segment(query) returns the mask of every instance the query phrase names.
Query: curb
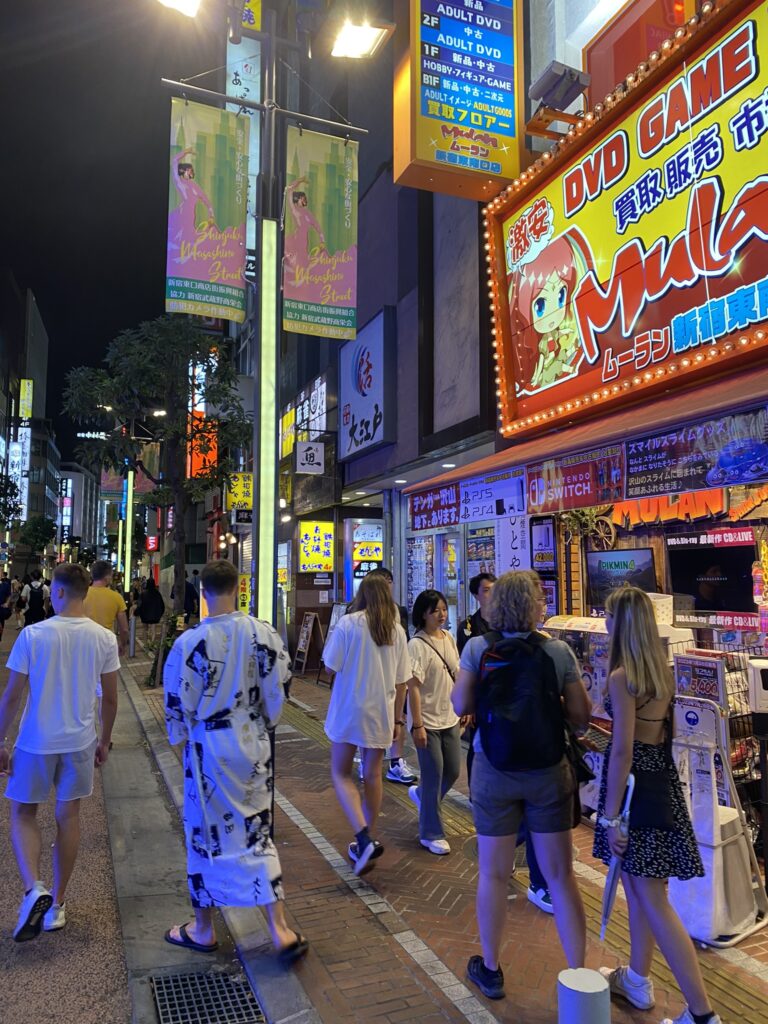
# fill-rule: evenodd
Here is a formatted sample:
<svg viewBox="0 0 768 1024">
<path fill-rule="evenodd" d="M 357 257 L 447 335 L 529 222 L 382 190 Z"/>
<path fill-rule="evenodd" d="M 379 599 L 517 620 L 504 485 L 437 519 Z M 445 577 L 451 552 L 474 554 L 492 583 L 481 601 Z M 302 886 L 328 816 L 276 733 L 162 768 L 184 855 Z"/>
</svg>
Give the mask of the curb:
<svg viewBox="0 0 768 1024">
<path fill-rule="evenodd" d="M 237 952 L 249 981 L 270 1024 L 322 1024 L 322 1020 L 295 973 L 281 968 L 272 954 L 272 944 L 263 913 L 255 907 L 219 908 L 235 943 Z M 164 732 L 143 699 L 130 667 L 122 666 L 120 675 L 152 755 L 156 762 L 177 812 L 181 818 L 183 800 L 183 768 L 171 748 Z"/>
</svg>

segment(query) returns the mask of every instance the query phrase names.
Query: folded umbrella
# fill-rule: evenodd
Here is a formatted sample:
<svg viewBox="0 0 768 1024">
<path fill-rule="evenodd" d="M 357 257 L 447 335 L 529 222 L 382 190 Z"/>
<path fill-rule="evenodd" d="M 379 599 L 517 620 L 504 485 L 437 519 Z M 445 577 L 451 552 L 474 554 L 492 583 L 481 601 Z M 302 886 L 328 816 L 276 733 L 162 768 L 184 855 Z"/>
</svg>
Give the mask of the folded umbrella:
<svg viewBox="0 0 768 1024">
<path fill-rule="evenodd" d="M 621 871 L 623 857 L 614 854 L 611 859 L 608 873 L 606 879 L 603 897 L 600 940 L 604 941 L 607 926 L 613 907 Z M 635 782 L 634 776 L 630 773 L 628 777 L 624 798 L 620 814 L 619 830 L 621 835 L 627 837 L 629 830 L 629 819 L 631 803 Z"/>
</svg>

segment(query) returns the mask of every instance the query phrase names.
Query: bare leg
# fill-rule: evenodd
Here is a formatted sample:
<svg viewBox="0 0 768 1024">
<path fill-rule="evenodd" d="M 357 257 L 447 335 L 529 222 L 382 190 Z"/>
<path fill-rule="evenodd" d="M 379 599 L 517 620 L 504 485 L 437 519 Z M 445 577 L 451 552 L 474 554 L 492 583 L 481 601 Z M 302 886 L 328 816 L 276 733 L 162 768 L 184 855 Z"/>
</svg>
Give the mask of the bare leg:
<svg viewBox="0 0 768 1024">
<path fill-rule="evenodd" d="M 711 1006 L 707 995 L 695 949 L 678 916 L 668 901 L 664 879 L 624 877 L 628 878 L 630 889 L 641 905 L 657 943 L 679 985 L 692 1013 L 702 1015 L 711 1012 Z"/>
<path fill-rule="evenodd" d="M 54 880 L 53 897 L 55 905 L 64 902 L 64 894 L 72 873 L 78 852 L 80 836 L 80 799 L 69 801 L 57 801 L 56 808 L 57 835 L 53 853 L 53 872 Z"/>
<path fill-rule="evenodd" d="M 278 952 L 296 941 L 297 934 L 286 922 L 284 901 L 280 900 L 264 906 L 268 920 L 268 924 L 274 947 Z"/>
<path fill-rule="evenodd" d="M 213 908 L 194 908 L 194 920 L 187 922 L 185 926 L 188 937 L 193 941 L 201 945 L 212 945 L 217 941 L 213 921 Z M 177 941 L 183 941 L 180 933 L 181 925 L 175 925 L 170 930 L 171 938 Z"/>
<path fill-rule="evenodd" d="M 358 834 L 366 825 L 361 799 L 357 786 L 352 777 L 353 758 L 356 748 L 353 744 L 331 742 L 331 776 L 336 796 L 354 832 Z"/>
<path fill-rule="evenodd" d="M 489 970 L 496 971 L 499 966 L 499 958 L 507 909 L 508 882 L 514 863 L 517 836 L 491 837 L 478 835 L 479 871 L 476 904 L 476 912 L 484 963 Z"/>
<path fill-rule="evenodd" d="M 406 731 L 404 727 L 399 730 L 397 738 L 393 742 L 387 754 L 388 759 L 398 759 L 403 757 L 406 738 Z"/>
<path fill-rule="evenodd" d="M 25 892 L 29 891 L 40 877 L 40 865 L 42 845 L 41 832 L 36 818 L 38 805 L 11 801 L 11 840 Z"/>
<path fill-rule="evenodd" d="M 569 967 L 579 968 L 584 966 L 586 947 L 586 923 L 583 905 L 573 870 L 572 832 L 568 831 L 549 833 L 530 832 L 536 857 L 542 872 L 548 883 L 551 896 L 555 920 L 560 939 Z"/>
<path fill-rule="evenodd" d="M 384 750 L 365 748 L 362 751 L 364 779 L 364 791 L 363 806 L 365 822 L 369 829 L 373 830 L 380 810 L 383 794 L 383 785 L 381 772 Z"/>
<path fill-rule="evenodd" d="M 635 893 L 630 876 L 622 874 L 622 880 L 627 898 L 630 934 L 630 967 L 636 973 L 644 977 L 649 977 L 655 943 L 651 927 L 640 900 Z"/>
</svg>

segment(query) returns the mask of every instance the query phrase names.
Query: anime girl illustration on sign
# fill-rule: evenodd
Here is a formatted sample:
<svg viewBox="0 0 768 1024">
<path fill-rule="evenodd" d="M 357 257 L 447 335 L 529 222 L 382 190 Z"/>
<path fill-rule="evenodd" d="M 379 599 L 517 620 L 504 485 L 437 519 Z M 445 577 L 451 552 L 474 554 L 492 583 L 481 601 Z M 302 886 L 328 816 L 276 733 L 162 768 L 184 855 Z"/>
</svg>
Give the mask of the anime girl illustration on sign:
<svg viewBox="0 0 768 1024">
<path fill-rule="evenodd" d="M 574 291 L 578 282 L 594 265 L 588 242 L 575 225 L 553 239 L 553 211 L 548 201 L 541 197 L 508 227 L 506 243 L 508 288 L 516 395 L 521 396 L 535 394 L 577 374 L 584 352 L 572 309 Z"/>
</svg>

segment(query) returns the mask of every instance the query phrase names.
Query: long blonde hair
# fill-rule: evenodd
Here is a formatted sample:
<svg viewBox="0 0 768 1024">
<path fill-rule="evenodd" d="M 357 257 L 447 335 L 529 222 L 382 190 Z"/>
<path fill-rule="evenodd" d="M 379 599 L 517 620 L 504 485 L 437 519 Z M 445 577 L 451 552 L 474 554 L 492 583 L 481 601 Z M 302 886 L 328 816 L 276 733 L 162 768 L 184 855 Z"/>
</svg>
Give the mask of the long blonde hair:
<svg viewBox="0 0 768 1024">
<path fill-rule="evenodd" d="M 394 602 L 388 581 L 383 576 L 370 574 L 362 580 L 353 605 L 353 611 L 364 611 L 371 636 L 377 647 L 394 644 L 396 624 L 399 620 L 398 610 Z"/>
<path fill-rule="evenodd" d="M 639 699 L 671 700 L 674 693 L 674 682 L 658 632 L 652 604 L 645 592 L 633 586 L 625 586 L 613 591 L 608 597 L 605 606 L 606 614 L 613 618 L 613 626 L 609 646 L 609 673 L 621 667 L 625 671 L 630 692 Z"/>
</svg>

